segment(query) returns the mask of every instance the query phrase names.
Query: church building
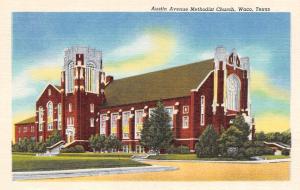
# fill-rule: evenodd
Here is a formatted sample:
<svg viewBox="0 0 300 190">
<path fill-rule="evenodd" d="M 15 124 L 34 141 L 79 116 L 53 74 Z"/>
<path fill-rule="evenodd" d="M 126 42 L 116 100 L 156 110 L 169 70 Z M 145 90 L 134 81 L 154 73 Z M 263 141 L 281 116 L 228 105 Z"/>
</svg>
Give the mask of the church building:
<svg viewBox="0 0 300 190">
<path fill-rule="evenodd" d="M 15 124 L 15 143 L 24 138 L 31 138 L 41 142 L 47 139 L 54 129 L 58 130 L 66 143 L 70 146 L 87 143 L 90 136 L 95 134 L 114 135 L 123 142 L 123 151 L 143 152 L 143 148 L 139 142 L 144 121 L 155 107 L 158 100 L 162 101 L 171 118 L 171 126 L 174 136 L 175 145 L 184 145 L 189 147 L 192 153 L 195 149 L 195 144 L 207 125 L 212 124 L 217 132 L 221 132 L 222 128 L 228 128 L 232 120 L 238 114 L 242 114 L 254 133 L 254 122 L 251 116 L 251 107 L 249 86 L 250 78 L 249 57 L 240 57 L 234 48 L 229 54 L 224 47 L 216 47 L 215 56 L 211 59 L 158 71 L 148 73 L 115 80 L 111 75 L 106 76 L 102 64 L 102 53 L 95 49 L 79 46 L 74 46 L 64 50 L 64 63 L 61 75 L 61 82 L 60 86 L 48 84 L 36 100 L 35 116 Z"/>
</svg>

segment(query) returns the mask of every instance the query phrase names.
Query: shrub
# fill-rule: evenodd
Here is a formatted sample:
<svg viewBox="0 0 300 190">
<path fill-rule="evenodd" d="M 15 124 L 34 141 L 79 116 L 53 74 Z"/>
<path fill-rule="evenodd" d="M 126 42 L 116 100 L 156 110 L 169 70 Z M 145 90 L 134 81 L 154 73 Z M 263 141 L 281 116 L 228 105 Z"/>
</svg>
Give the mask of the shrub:
<svg viewBox="0 0 300 190">
<path fill-rule="evenodd" d="M 54 130 L 51 134 L 46 140 L 45 145 L 46 143 L 46 147 L 52 146 L 53 145 L 62 140 L 60 133 L 58 130 Z"/>
<path fill-rule="evenodd" d="M 35 143 L 34 151 L 35 149 L 34 153 L 35 152 L 41 153 L 46 151 L 46 144 L 42 142 L 37 142 L 39 143 Z"/>
<path fill-rule="evenodd" d="M 282 151 L 282 155 L 286 155 L 286 156 L 290 155 L 290 150 L 284 149 Z"/>
<path fill-rule="evenodd" d="M 218 140 L 219 145 L 218 143 L 220 154 L 224 157 L 229 157 L 234 158 L 240 153 L 235 151 L 239 151 L 239 147 L 243 147 L 243 134 L 237 127 L 233 126 L 232 126 L 226 130 L 220 137 Z"/>
<path fill-rule="evenodd" d="M 76 145 L 76 146 L 68 148 L 65 148 L 61 150 L 61 153 L 81 153 L 85 152 L 85 150 L 83 146 L 81 145 Z"/>
<path fill-rule="evenodd" d="M 273 149 L 269 147 L 264 147 L 263 152 L 264 150 L 264 155 L 273 155 L 274 153 Z"/>
<path fill-rule="evenodd" d="M 176 147 L 173 145 L 169 147 L 166 152 L 170 154 L 186 154 L 190 153 L 189 147 L 181 145 L 177 147 Z"/>
<path fill-rule="evenodd" d="M 98 135 L 92 135 L 89 139 L 90 146 L 93 150 L 95 152 L 104 150 L 106 146 L 105 143 L 105 139 L 106 139 L 105 135 L 100 135 L 96 134 Z"/>
<path fill-rule="evenodd" d="M 21 152 L 20 149 L 20 148 L 19 144 L 13 144 L 12 147 L 12 152 Z"/>
</svg>

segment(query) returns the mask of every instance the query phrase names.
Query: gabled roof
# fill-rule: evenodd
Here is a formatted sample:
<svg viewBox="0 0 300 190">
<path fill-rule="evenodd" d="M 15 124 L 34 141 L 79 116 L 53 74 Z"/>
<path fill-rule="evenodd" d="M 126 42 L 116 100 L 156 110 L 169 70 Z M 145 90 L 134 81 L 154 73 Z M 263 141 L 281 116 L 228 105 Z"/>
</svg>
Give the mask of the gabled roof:
<svg viewBox="0 0 300 190">
<path fill-rule="evenodd" d="M 47 84 L 44 88 L 44 89 L 38 97 L 37 100 L 39 100 L 45 91 L 48 87 L 48 86 L 52 86 L 57 92 L 61 93 L 60 90 L 61 90 L 61 86 L 51 84 L 50 82 L 49 84 Z"/>
<path fill-rule="evenodd" d="M 31 116 L 33 117 L 30 117 L 19 122 L 15 123 L 16 125 L 23 124 L 35 123 L 35 116 Z"/>
<path fill-rule="evenodd" d="M 55 88 L 58 88 L 56 89 L 61 90 L 61 86 L 55 85 L 54 84 Z"/>
<path fill-rule="evenodd" d="M 179 97 L 189 96 L 192 89 L 196 89 L 202 81 L 204 81 L 208 75 L 214 68 L 214 64 L 213 59 L 194 63 L 154 72 L 144 74 L 121 79 L 114 80 L 106 87 L 105 92 L 106 99 L 107 101 L 104 105 L 104 107 L 109 107 L 113 106 L 130 104 L 148 101 L 153 101 L 161 99 L 165 99 Z"/>
</svg>

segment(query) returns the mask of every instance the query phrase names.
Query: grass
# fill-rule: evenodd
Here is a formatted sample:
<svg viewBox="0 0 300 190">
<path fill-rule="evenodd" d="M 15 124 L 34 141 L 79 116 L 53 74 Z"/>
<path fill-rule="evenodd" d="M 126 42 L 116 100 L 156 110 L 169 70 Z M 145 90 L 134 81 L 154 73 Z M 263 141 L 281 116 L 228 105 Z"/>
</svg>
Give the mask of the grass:
<svg viewBox="0 0 300 190">
<path fill-rule="evenodd" d="M 211 158 L 199 158 L 195 155 L 197 154 L 161 154 L 157 156 L 149 156 L 148 159 L 163 160 L 199 160 L 216 161 L 233 161 L 238 159 L 228 158 L 217 157 Z M 268 160 L 279 159 L 283 159 L 290 158 L 289 156 L 281 155 L 262 155 L 264 156 L 259 156 L 261 157 Z M 248 159 L 241 159 L 244 160 L 250 160 Z"/>
<path fill-rule="evenodd" d="M 261 157 L 268 160 L 279 159 L 286 159 L 290 158 L 290 156 L 282 155 L 265 155 L 261 156 Z"/>
<path fill-rule="evenodd" d="M 62 170 L 73 169 L 96 168 L 103 168 L 126 167 L 130 167 L 147 166 L 148 164 L 141 163 L 130 159 L 131 155 L 122 153 L 101 153 L 103 154 L 97 153 L 64 153 L 57 156 L 49 157 L 38 157 L 34 154 L 26 153 L 13 153 L 12 158 L 12 171 L 16 172 L 17 171 L 39 171 Z"/>
<path fill-rule="evenodd" d="M 197 154 L 161 154 L 157 156 L 149 156 L 148 159 L 163 160 L 208 160 L 212 161 L 225 160 L 235 160 L 231 158 L 200 158 L 199 158 L 195 155 Z"/>
</svg>

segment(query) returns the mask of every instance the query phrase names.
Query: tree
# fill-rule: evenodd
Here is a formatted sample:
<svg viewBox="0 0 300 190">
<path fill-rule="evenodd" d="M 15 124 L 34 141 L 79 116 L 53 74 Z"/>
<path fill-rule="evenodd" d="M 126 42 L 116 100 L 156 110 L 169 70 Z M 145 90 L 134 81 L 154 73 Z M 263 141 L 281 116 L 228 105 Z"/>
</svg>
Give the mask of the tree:
<svg viewBox="0 0 300 190">
<path fill-rule="evenodd" d="M 283 132 L 282 133 L 282 142 L 286 144 L 291 145 L 291 134 L 290 130 L 288 130 Z"/>
<path fill-rule="evenodd" d="M 231 126 L 222 134 L 218 140 L 219 148 L 221 155 L 227 157 L 237 157 L 240 152 L 241 154 L 241 150 L 238 150 L 243 148 L 242 146 L 244 142 L 244 138 L 243 134 L 237 127 L 233 126 Z"/>
<path fill-rule="evenodd" d="M 62 140 L 61 136 L 58 130 L 54 130 L 51 135 L 47 138 L 45 144 L 46 144 L 46 148 L 47 147 L 51 146 L 58 142 Z"/>
<path fill-rule="evenodd" d="M 152 112 L 150 117 L 144 121 L 143 126 L 143 128 L 141 132 L 141 145 L 145 147 L 156 152 L 156 154 L 159 154 L 161 149 L 165 149 L 169 147 L 173 139 L 173 136 L 170 124 L 171 119 L 164 107 L 161 101 L 157 101 L 157 106 Z"/>
<path fill-rule="evenodd" d="M 245 121 L 244 117 L 240 114 L 238 115 L 237 115 L 233 121 L 232 125 L 234 126 L 242 132 L 242 136 L 241 138 L 245 141 L 249 140 L 248 139 L 249 134 L 250 136 L 250 127 Z"/>
<path fill-rule="evenodd" d="M 218 145 L 217 143 L 218 135 L 214 129 L 212 125 L 208 125 L 202 134 L 199 138 L 199 141 L 196 146 L 196 153 L 198 157 L 213 157 L 217 156 L 218 152 Z"/>
<path fill-rule="evenodd" d="M 261 141 L 265 141 L 266 140 L 266 136 L 264 132 L 263 131 L 261 132 L 256 133 L 256 134 L 255 137 L 256 135 L 256 140 Z"/>
</svg>

